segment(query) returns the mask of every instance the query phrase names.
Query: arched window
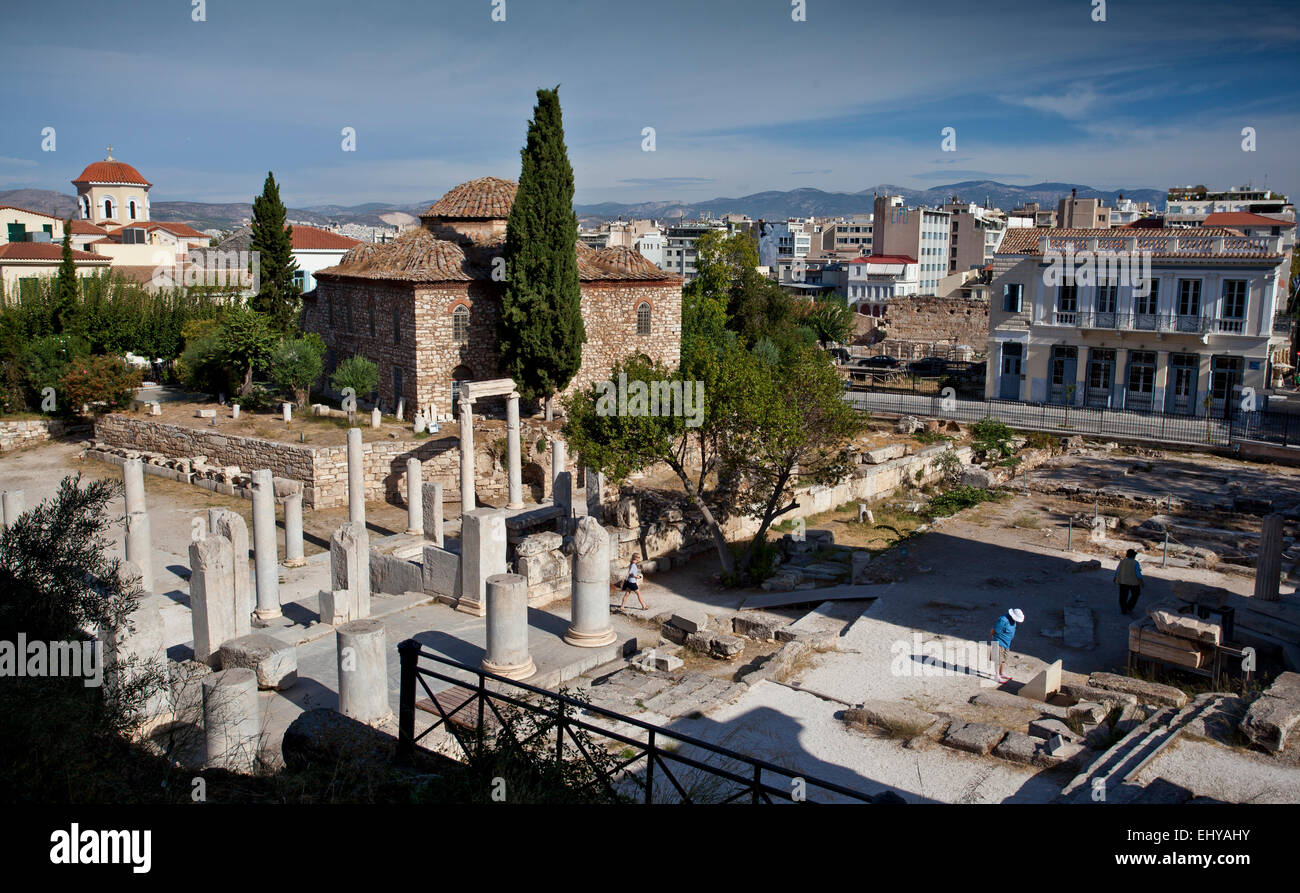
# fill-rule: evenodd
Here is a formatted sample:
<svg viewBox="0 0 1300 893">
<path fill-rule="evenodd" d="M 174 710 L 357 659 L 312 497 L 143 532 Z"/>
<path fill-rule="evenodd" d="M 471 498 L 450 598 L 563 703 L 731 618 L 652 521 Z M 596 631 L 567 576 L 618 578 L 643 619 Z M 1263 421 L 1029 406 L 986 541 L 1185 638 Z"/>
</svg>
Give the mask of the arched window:
<svg viewBox="0 0 1300 893">
<path fill-rule="evenodd" d="M 647 336 L 651 334 L 651 309 L 649 303 L 643 302 L 637 306 L 636 317 L 636 331 L 638 336 Z"/>
<path fill-rule="evenodd" d="M 133 199 L 128 202 L 128 209 L 129 219 L 133 220 L 137 219 L 137 202 Z"/>
<path fill-rule="evenodd" d="M 80 204 L 82 216 L 83 219 L 90 219 L 91 215 L 89 196 L 84 195 L 80 197 Z"/>
<path fill-rule="evenodd" d="M 113 200 L 109 197 L 105 197 L 103 201 L 103 216 L 108 219 L 115 219 Z"/>
<path fill-rule="evenodd" d="M 469 308 L 463 304 L 456 307 L 452 314 L 453 320 L 453 341 L 457 343 L 463 343 L 469 341 L 469 325 L 470 317 Z"/>
<path fill-rule="evenodd" d="M 401 340 L 401 311 L 395 309 L 392 317 L 393 323 L 392 336 L 393 334 L 393 343 L 400 346 Z"/>
</svg>

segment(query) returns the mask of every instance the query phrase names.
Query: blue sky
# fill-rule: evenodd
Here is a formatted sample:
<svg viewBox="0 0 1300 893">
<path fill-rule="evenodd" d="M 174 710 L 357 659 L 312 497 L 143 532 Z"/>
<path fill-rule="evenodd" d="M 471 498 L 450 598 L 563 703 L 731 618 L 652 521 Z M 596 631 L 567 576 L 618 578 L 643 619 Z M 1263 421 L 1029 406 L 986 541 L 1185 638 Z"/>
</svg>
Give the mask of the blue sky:
<svg viewBox="0 0 1300 893">
<path fill-rule="evenodd" d="M 154 183 L 154 200 L 247 201 L 273 169 L 289 205 L 422 202 L 475 175 L 515 176 L 536 88 L 559 85 L 579 202 L 700 199 L 801 186 L 852 192 L 885 182 L 916 188 L 985 177 L 1019 185 L 1061 180 L 1114 189 L 1205 183 L 1216 188 L 1253 181 L 1294 195 L 1300 186 L 1300 20 L 1294 0 L 1243 0 L 1227 3 L 1107 0 L 1105 22 L 1091 21 L 1093 0 L 934 0 L 924 3 L 806 1 L 806 22 L 792 21 L 792 0 L 657 0 L 653 3 L 505 0 L 506 21 L 492 22 L 493 0 L 314 0 L 206 0 L 206 21 L 192 21 L 193 0 L 74 2 L 12 4 L 0 42 L 7 76 L 0 80 L 0 189 L 30 187 L 73 191 L 69 181 L 109 145 Z M 1257 151 L 1242 152 L 1242 127 L 1255 127 Z M 956 152 L 940 151 L 944 127 L 956 130 Z M 356 130 L 356 152 L 341 151 L 343 127 Z M 642 152 L 644 127 L 656 128 L 656 152 Z M 55 127 L 56 151 L 41 151 L 44 127 Z"/>
</svg>

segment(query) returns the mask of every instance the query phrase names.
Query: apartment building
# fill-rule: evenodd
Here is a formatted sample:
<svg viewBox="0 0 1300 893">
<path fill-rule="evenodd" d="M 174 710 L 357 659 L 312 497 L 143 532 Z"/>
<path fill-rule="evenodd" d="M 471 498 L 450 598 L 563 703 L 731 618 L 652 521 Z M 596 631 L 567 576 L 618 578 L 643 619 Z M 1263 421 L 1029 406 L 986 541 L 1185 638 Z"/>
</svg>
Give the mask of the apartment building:
<svg viewBox="0 0 1300 893">
<path fill-rule="evenodd" d="M 1058 200 L 1054 226 L 1067 229 L 1105 229 L 1112 227 L 1111 209 L 1106 207 L 1103 200 L 1095 198 L 1078 198 L 1076 189 L 1071 189 L 1071 196 Z"/>
<path fill-rule="evenodd" d="M 813 228 L 811 221 L 794 219 L 783 222 L 760 222 L 758 241 L 759 264 L 775 269 L 785 262 L 800 258 L 806 258 L 812 250 Z"/>
<path fill-rule="evenodd" d="M 1007 228 L 1006 217 L 1000 213 L 972 203 L 949 202 L 940 208 L 950 214 L 950 233 L 947 274 L 962 273 L 970 270 L 982 268 L 992 261 Z"/>
<path fill-rule="evenodd" d="M 934 295 L 938 293 L 940 280 L 949 273 L 949 248 L 951 240 L 951 213 L 937 209 L 905 207 L 901 197 L 876 195 L 874 203 L 872 254 L 915 258 L 918 265 L 919 295 Z"/>
<path fill-rule="evenodd" d="M 920 283 L 920 265 L 915 257 L 905 255 L 871 255 L 857 258 L 847 264 L 846 297 L 852 307 L 861 314 L 879 317 L 885 315 L 887 304 L 894 299 L 922 294 Z"/>
<path fill-rule="evenodd" d="M 821 239 L 819 248 L 823 251 L 833 252 L 852 251 L 857 256 L 869 255 L 872 251 L 873 215 L 867 214 L 831 220 L 821 220 Z"/>
<path fill-rule="evenodd" d="M 1233 187 L 1226 191 L 1210 191 L 1203 185 L 1171 188 L 1167 193 L 1165 216 L 1166 226 L 1200 226 L 1208 215 L 1218 213 L 1248 213 L 1295 221 L 1295 209 L 1285 196 L 1266 189 L 1256 189 L 1250 186 Z"/>
<path fill-rule="evenodd" d="M 1290 322 L 1278 316 L 1285 310 L 1285 296 L 1279 286 L 1283 255 L 1280 237 L 1249 237 L 1224 229 L 1141 229 L 1009 229 L 993 262 L 986 391 L 988 398 L 1181 414 L 1225 416 L 1240 407 L 1252 388 L 1257 395 L 1273 383 L 1273 363 L 1287 358 Z"/>
<path fill-rule="evenodd" d="M 700 236 L 707 232 L 713 231 L 728 232 L 728 225 L 721 221 L 694 221 L 668 226 L 663 238 L 663 258 L 657 265 L 660 269 L 675 274 L 686 282 L 693 280 L 697 273 L 696 261 L 697 255 L 695 246 Z"/>
</svg>

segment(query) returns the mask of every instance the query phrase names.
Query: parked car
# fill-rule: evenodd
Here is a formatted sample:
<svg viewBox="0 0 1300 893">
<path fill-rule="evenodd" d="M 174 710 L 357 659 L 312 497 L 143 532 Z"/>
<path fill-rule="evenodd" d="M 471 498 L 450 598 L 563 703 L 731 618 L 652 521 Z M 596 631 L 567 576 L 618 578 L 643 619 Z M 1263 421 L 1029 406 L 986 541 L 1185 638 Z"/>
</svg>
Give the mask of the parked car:
<svg viewBox="0 0 1300 893">
<path fill-rule="evenodd" d="M 927 357 L 909 364 L 908 371 L 913 374 L 924 377 L 938 377 L 944 375 L 947 370 L 948 363 L 946 359 L 938 357 Z"/>
<path fill-rule="evenodd" d="M 860 365 L 870 368 L 897 369 L 901 365 L 899 360 L 895 357 L 884 355 L 878 355 L 866 358 L 860 361 Z"/>
</svg>

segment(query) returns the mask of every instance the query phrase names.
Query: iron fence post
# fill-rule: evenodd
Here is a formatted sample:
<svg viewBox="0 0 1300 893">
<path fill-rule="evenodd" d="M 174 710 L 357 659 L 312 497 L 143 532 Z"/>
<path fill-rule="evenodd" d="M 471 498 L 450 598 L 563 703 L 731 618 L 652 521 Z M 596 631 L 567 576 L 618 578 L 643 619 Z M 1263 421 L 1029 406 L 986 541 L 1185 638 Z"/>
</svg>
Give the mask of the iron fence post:
<svg viewBox="0 0 1300 893">
<path fill-rule="evenodd" d="M 648 742 L 646 751 L 647 757 L 646 791 L 645 796 L 645 800 L 646 804 L 653 804 L 653 791 L 655 760 L 657 756 L 656 733 L 653 729 L 648 732 Z"/>
<path fill-rule="evenodd" d="M 414 639 L 407 639 L 398 644 L 400 671 L 399 709 L 399 731 L 397 753 L 398 759 L 409 759 L 414 753 L 414 730 L 416 674 L 420 646 Z"/>
<path fill-rule="evenodd" d="M 485 677 L 481 669 L 477 672 L 478 684 L 477 705 L 478 713 L 476 727 L 476 757 L 481 758 L 483 753 L 484 745 L 485 705 L 486 692 Z"/>
<path fill-rule="evenodd" d="M 751 791 L 751 801 L 755 804 L 759 804 L 759 798 L 761 782 L 761 767 L 755 763 L 753 770 L 753 781 Z"/>
</svg>

